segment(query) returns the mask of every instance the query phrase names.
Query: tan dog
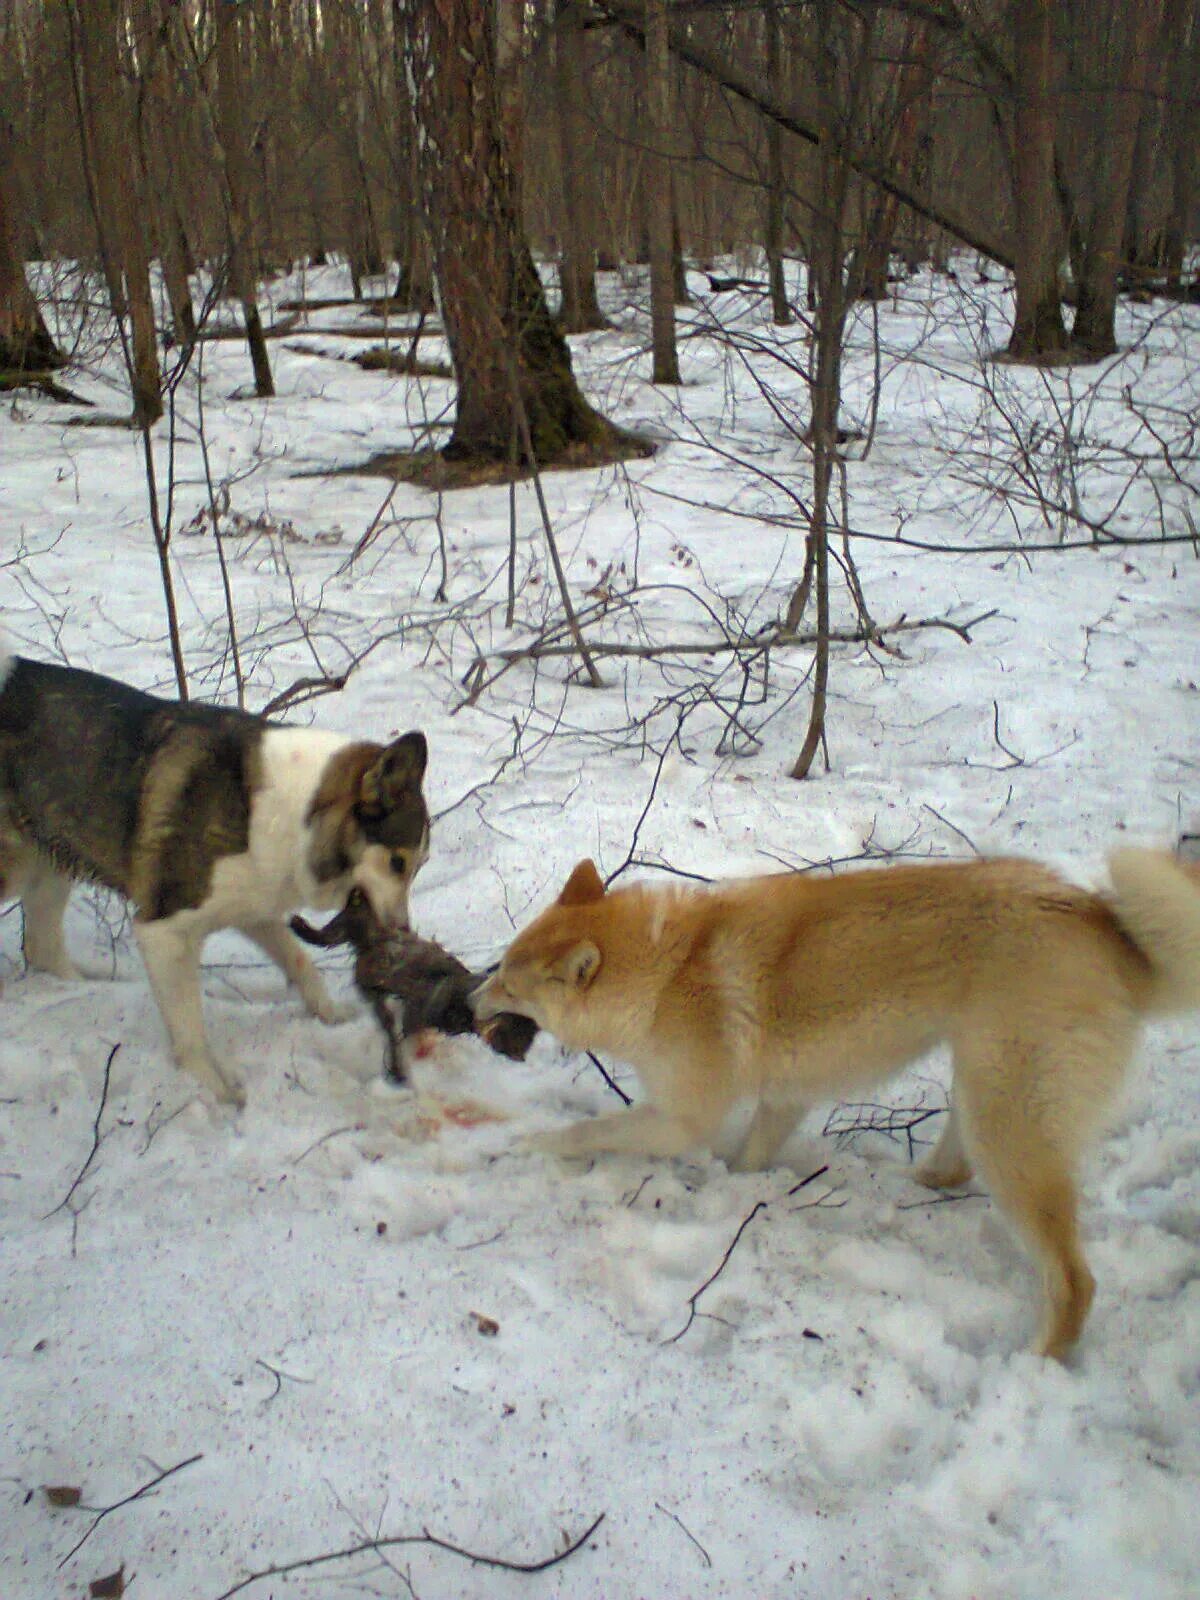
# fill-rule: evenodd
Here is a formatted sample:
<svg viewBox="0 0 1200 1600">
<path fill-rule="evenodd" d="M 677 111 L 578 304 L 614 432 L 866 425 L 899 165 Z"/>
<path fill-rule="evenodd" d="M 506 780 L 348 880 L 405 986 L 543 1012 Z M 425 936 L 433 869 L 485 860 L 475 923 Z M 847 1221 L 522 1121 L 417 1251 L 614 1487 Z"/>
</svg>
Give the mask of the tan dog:
<svg viewBox="0 0 1200 1600">
<path fill-rule="evenodd" d="M 475 1001 L 480 1020 L 504 1011 L 526 1015 L 572 1048 L 611 1052 L 637 1068 L 648 1103 L 569 1126 L 542 1143 L 563 1156 L 608 1151 L 667 1157 L 712 1143 L 734 1105 L 753 1096 L 758 1105 L 734 1167 L 752 1171 L 770 1164 L 810 1102 L 857 1093 L 944 1041 L 952 1047 L 955 1071 L 951 1108 L 938 1145 L 917 1176 L 932 1187 L 961 1186 L 976 1168 L 1037 1259 L 1044 1278 L 1045 1304 L 1038 1351 L 1062 1358 L 1082 1329 L 1095 1288 L 1077 1238 L 1074 1167 L 1112 1106 L 1144 1015 L 1200 1005 L 1200 873 L 1164 854 L 1124 849 L 1110 860 L 1114 890 L 1106 897 L 1082 891 L 1033 863 L 1011 860 L 891 867 L 821 879 L 793 874 L 727 882 L 707 890 L 638 884 L 607 893 L 592 861 L 577 865 L 558 900 L 517 937 Z"/>
</svg>

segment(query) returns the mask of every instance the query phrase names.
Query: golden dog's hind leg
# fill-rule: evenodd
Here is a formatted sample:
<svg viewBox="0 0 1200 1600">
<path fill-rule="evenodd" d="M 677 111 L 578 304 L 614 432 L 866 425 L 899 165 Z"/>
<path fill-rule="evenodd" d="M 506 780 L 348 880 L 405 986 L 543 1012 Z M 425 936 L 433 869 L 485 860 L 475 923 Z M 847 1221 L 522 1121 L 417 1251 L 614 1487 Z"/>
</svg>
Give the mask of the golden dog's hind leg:
<svg viewBox="0 0 1200 1600">
<path fill-rule="evenodd" d="M 928 1187 L 941 1189 L 961 1187 L 970 1181 L 974 1171 L 964 1149 L 958 1113 L 952 1099 L 938 1142 L 931 1154 L 917 1167 L 914 1175 L 918 1181 Z"/>
<path fill-rule="evenodd" d="M 1037 1259 L 1042 1278 L 1043 1306 L 1040 1330 L 1034 1348 L 1036 1353 L 1063 1361 L 1082 1332 L 1093 1298 L 1096 1283 L 1080 1249 L 1077 1226 L 1077 1197 L 1072 1177 L 1051 1153 L 1029 1151 L 1029 1170 L 1003 1172 L 981 1157 L 980 1164 L 994 1198 Z"/>
<path fill-rule="evenodd" d="M 996 1202 L 1033 1255 L 1041 1273 L 1043 1292 L 1041 1327 L 1034 1348 L 1037 1353 L 1063 1361 L 1079 1337 L 1093 1300 L 1095 1281 L 1080 1248 L 1077 1223 L 1077 1196 L 1073 1173 L 1075 1153 L 1095 1114 L 1095 1097 L 1103 1094 L 1115 1061 L 1095 1034 L 1085 1042 L 1065 1026 L 1057 1035 L 1031 1042 L 1010 1036 L 971 1044 L 960 1051 L 956 1088 L 963 1135 L 980 1174 Z M 1114 1036 L 1122 1031 L 1114 1018 Z"/>
<path fill-rule="evenodd" d="M 1074 1183 L 1067 1172 L 1047 1171 L 1039 1173 L 1030 1187 L 1023 1186 L 1007 1208 L 1041 1258 L 1045 1302 L 1041 1329 L 1035 1348 L 1039 1354 L 1061 1361 L 1068 1355 L 1082 1331 L 1094 1297 L 1095 1281 L 1080 1248 L 1077 1229 L 1077 1201 Z"/>
</svg>

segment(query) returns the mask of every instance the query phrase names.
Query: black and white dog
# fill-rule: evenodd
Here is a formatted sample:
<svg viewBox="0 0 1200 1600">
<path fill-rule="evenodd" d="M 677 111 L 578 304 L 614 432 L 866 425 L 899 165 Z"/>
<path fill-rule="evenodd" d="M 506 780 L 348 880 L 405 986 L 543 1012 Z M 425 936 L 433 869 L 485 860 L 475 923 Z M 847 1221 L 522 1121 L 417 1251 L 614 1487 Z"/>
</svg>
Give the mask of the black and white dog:
<svg viewBox="0 0 1200 1600">
<path fill-rule="evenodd" d="M 319 972 L 284 923 L 291 910 L 340 908 L 354 885 L 361 888 L 384 924 L 407 926 L 409 888 L 428 851 L 428 815 L 422 789 L 427 756 L 425 735 L 411 731 L 387 746 L 311 729 L 284 726 L 238 710 L 164 700 L 100 675 L 14 656 L 0 643 L 0 900 L 21 899 L 24 915 L 24 947 L 29 966 L 66 978 L 78 976 L 63 945 L 62 916 L 73 881 L 93 881 L 125 895 L 134 905 L 136 938 L 179 1066 L 191 1072 L 218 1100 L 243 1104 L 243 1087 L 209 1050 L 202 1014 L 198 960 L 207 935 L 221 928 L 238 928 L 263 949 L 298 989 L 309 1012 L 328 1022 L 338 1019 Z"/>
</svg>

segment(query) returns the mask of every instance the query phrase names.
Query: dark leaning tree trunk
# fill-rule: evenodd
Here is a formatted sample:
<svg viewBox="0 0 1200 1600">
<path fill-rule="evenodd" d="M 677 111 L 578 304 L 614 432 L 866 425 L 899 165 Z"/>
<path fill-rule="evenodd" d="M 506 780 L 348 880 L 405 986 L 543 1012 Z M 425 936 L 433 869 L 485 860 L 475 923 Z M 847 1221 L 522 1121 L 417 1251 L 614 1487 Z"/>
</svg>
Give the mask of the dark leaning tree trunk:
<svg viewBox="0 0 1200 1600">
<path fill-rule="evenodd" d="M 64 366 L 67 360 L 57 348 L 47 329 L 25 275 L 23 251 L 16 222 L 19 210 L 14 198 L 15 190 L 10 157 L 11 143 L 9 131 L 0 113 L 0 373 L 44 372 Z"/>
<path fill-rule="evenodd" d="M 527 423 L 535 462 L 546 464 L 581 446 L 599 454 L 629 454 L 634 442 L 590 407 L 575 383 L 567 344 L 555 326 L 518 217 L 515 176 L 505 141 L 495 67 L 492 0 L 394 0 L 398 26 L 403 30 L 406 69 L 417 135 L 418 165 L 445 327 L 458 388 L 456 421 L 443 456 L 460 460 L 508 460 Z"/>
</svg>

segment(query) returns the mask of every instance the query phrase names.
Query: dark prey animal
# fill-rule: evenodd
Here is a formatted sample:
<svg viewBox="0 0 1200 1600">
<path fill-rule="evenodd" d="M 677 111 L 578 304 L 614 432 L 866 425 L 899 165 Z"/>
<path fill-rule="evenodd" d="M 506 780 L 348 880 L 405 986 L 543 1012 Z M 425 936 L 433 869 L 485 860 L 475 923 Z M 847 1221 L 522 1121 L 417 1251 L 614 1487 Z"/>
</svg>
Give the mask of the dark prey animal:
<svg viewBox="0 0 1200 1600">
<path fill-rule="evenodd" d="M 344 908 L 319 930 L 297 915 L 290 919 L 291 930 L 306 943 L 326 947 L 350 944 L 356 949 L 355 984 L 370 1004 L 387 1038 L 387 1074 L 397 1082 L 406 1082 L 407 1074 L 401 1052 L 401 1042 L 427 1028 L 448 1034 L 478 1033 L 492 1049 L 515 1060 L 523 1060 L 539 1027 L 529 1019 L 506 1013 L 478 1026 L 468 999 L 486 975 L 471 972 L 463 962 L 438 944 L 406 930 L 391 931 L 379 920 L 366 896 L 356 888 L 350 892 Z"/>
</svg>

